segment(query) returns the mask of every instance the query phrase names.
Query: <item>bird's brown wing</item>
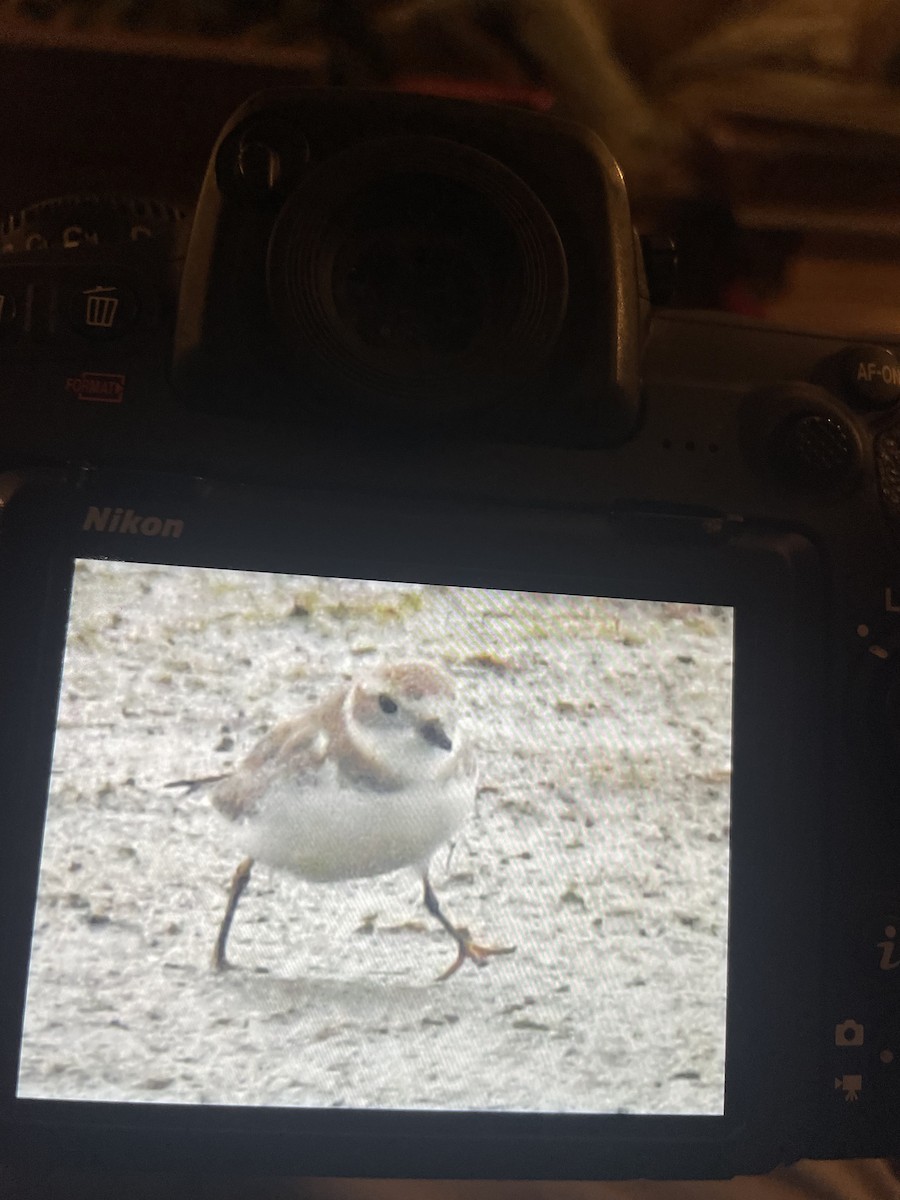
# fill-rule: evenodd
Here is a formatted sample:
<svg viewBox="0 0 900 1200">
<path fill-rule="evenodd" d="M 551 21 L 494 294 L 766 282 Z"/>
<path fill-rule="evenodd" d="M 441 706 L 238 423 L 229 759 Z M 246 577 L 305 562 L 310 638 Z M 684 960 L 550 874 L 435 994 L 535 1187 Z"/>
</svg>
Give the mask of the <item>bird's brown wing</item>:
<svg viewBox="0 0 900 1200">
<path fill-rule="evenodd" d="M 222 779 L 212 793 L 211 802 L 218 811 L 231 820 L 238 820 L 251 816 L 258 811 L 265 794 L 271 784 L 273 773 L 288 768 L 298 781 L 305 777 L 312 787 L 326 756 L 333 737 L 334 724 L 341 707 L 345 688 L 340 690 L 317 707 L 297 718 L 282 722 L 262 737 L 233 774 Z"/>
</svg>

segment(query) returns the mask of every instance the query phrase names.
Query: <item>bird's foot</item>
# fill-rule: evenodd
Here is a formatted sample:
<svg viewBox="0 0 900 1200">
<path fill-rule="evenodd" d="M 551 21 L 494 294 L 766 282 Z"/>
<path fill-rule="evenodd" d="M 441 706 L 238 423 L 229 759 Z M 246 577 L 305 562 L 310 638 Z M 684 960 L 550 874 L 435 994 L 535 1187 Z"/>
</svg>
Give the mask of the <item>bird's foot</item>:
<svg viewBox="0 0 900 1200">
<path fill-rule="evenodd" d="M 503 955 L 507 955 L 515 952 L 516 947 L 506 947 L 482 946 L 472 941 L 469 931 L 463 927 L 454 931 L 458 948 L 457 957 L 450 967 L 443 972 L 437 977 L 436 982 L 443 982 L 455 974 L 467 959 L 471 961 L 480 968 L 487 966 L 490 958 Z"/>
</svg>

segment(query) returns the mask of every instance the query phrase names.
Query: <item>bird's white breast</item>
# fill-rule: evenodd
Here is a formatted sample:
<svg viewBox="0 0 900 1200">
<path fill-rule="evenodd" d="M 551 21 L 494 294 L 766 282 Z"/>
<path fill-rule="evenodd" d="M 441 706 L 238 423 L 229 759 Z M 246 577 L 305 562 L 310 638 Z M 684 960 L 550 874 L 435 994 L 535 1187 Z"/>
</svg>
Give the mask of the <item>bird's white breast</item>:
<svg viewBox="0 0 900 1200">
<path fill-rule="evenodd" d="M 308 781 L 302 786 L 285 777 L 272 780 L 257 811 L 243 827 L 245 852 L 262 862 L 298 873 L 306 879 L 323 882 L 384 874 L 404 866 L 425 864 L 436 849 L 450 840 L 474 808 L 475 780 L 472 772 L 456 772 L 442 779 L 420 781 L 392 791 L 371 790 L 341 782 L 335 770 L 322 770 L 314 784 Z"/>
</svg>

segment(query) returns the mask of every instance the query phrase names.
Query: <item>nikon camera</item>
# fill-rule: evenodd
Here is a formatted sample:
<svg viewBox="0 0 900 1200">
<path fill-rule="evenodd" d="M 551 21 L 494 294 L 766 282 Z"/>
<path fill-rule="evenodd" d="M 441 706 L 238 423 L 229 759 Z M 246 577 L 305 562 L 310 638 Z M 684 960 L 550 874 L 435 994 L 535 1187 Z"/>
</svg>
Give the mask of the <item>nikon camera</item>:
<svg viewBox="0 0 900 1200">
<path fill-rule="evenodd" d="M 217 140 L 192 220 L 161 203 L 84 197 L 39 204 L 5 227 L 0 265 L 0 706 L 3 1155 L 50 1163 L 384 1176 L 565 1178 L 728 1176 L 807 1158 L 900 1152 L 900 770 L 900 367 L 890 346 L 785 332 L 725 316 L 652 308 L 619 169 L 593 134 L 543 115 L 410 96 L 297 89 L 262 94 L 242 106 Z"/>
</svg>

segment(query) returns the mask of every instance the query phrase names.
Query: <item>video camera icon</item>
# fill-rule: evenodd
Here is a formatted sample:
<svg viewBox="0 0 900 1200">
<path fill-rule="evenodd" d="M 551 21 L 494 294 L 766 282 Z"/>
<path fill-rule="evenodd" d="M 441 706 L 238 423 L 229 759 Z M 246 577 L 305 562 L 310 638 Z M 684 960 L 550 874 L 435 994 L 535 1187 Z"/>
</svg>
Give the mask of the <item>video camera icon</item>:
<svg viewBox="0 0 900 1200">
<path fill-rule="evenodd" d="M 834 1080 L 834 1088 L 842 1091 L 847 1102 L 853 1102 L 858 1101 L 863 1085 L 862 1076 L 859 1074 L 848 1075 L 846 1074 L 841 1077 Z"/>
<path fill-rule="evenodd" d="M 863 1045 L 864 1039 L 864 1026 L 855 1020 L 847 1019 L 835 1025 L 835 1045 L 845 1047 L 857 1047 Z"/>
</svg>

